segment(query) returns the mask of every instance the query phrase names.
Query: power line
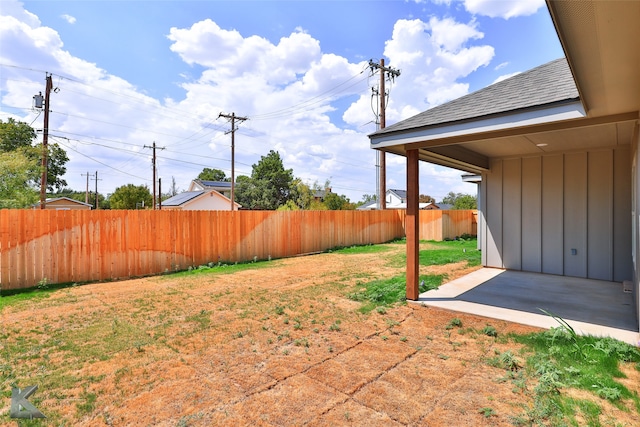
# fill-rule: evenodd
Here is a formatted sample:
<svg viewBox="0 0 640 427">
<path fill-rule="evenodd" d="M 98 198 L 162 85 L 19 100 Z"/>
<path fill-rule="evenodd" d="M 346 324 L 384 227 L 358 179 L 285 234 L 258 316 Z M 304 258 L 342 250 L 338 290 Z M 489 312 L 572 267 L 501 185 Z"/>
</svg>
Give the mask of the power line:
<svg viewBox="0 0 640 427">
<path fill-rule="evenodd" d="M 231 120 L 231 130 L 226 133 L 231 133 L 231 192 L 230 196 L 231 202 L 231 211 L 235 211 L 234 201 L 235 179 L 235 136 L 236 129 L 235 124 L 236 119 L 240 122 L 248 120 L 247 117 L 242 117 L 236 116 L 234 112 L 232 112 L 231 115 L 220 113 L 218 118 L 223 117 Z"/>
<path fill-rule="evenodd" d="M 380 129 L 384 129 L 386 126 L 386 106 L 385 102 L 387 94 L 385 90 L 385 77 L 387 74 L 389 79 L 393 80 L 400 75 L 400 70 L 397 70 L 390 67 L 386 67 L 383 57 L 378 64 L 370 60 L 369 65 L 372 75 L 376 69 L 379 70 L 380 76 L 380 85 L 378 94 L 380 101 L 379 123 Z M 380 173 L 379 180 L 379 191 L 378 198 L 380 205 L 380 209 L 386 209 L 386 154 L 383 150 L 378 150 L 379 160 L 379 169 Z"/>
<path fill-rule="evenodd" d="M 119 169 L 85 154 L 79 151 L 70 145 L 62 143 L 63 142 L 58 141 L 59 144 L 75 152 L 80 155 L 89 159 L 90 160 L 100 164 L 108 168 L 129 176 L 140 179 L 146 181 L 150 180 L 147 178 L 141 177 Z"/>
<path fill-rule="evenodd" d="M 364 68 L 361 72 L 353 76 L 347 80 L 328 90 L 303 102 L 278 110 L 269 113 L 259 114 L 251 117 L 251 119 L 256 121 L 261 120 L 273 119 L 288 116 L 292 114 L 297 114 L 314 110 L 316 107 L 304 109 L 300 108 L 306 107 L 310 107 L 331 98 L 331 97 L 339 94 L 367 79 L 366 77 L 345 88 L 338 92 L 332 94 L 330 93 L 362 74 L 364 72 Z"/>
<path fill-rule="evenodd" d="M 152 163 L 153 185 L 153 208 L 151 209 L 155 210 L 156 208 L 156 176 L 157 172 L 156 161 L 156 149 L 158 148 L 164 151 L 164 147 L 157 147 L 155 141 L 154 141 L 152 145 L 153 146 L 150 146 L 144 145 L 144 148 L 152 148 L 153 152 Z"/>
</svg>

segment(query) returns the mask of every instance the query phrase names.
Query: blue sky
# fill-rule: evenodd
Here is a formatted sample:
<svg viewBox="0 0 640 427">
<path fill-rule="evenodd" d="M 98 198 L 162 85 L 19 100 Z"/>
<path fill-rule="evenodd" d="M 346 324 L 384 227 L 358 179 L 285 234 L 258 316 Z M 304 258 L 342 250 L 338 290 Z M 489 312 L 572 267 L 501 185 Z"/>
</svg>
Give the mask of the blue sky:
<svg viewBox="0 0 640 427">
<path fill-rule="evenodd" d="M 333 190 L 355 201 L 376 191 L 376 157 L 366 136 L 375 130 L 370 91 L 380 81 L 366 67 L 370 58 L 402 71 L 400 77 L 386 86 L 390 93 L 386 120 L 388 125 L 522 71 L 564 56 L 543 0 L 377 1 L 28 1 L 0 0 L 0 119 L 14 118 L 43 128 L 42 114 L 32 108 L 32 96 L 43 90 L 46 72 L 51 73 L 57 92 L 51 96 L 50 136 L 69 153 L 66 179 L 71 189 L 84 190 L 87 172 L 99 174 L 98 191 L 106 194 L 127 183 L 152 186 L 151 151 L 143 146 L 154 143 L 166 149 L 158 152 L 158 173 L 165 191 L 173 178 L 183 191 L 205 166 L 230 172 L 230 124 L 217 116 L 222 112 L 248 117 L 236 134 L 236 174 L 250 174 L 252 165 L 273 149 L 280 153 L 287 168 L 310 185 L 330 180 Z M 450 191 L 475 193 L 475 185 L 461 183 L 459 171 L 421 163 L 420 192 L 440 199 Z M 387 188 L 405 189 L 405 162 L 402 157 L 387 155 Z"/>
</svg>

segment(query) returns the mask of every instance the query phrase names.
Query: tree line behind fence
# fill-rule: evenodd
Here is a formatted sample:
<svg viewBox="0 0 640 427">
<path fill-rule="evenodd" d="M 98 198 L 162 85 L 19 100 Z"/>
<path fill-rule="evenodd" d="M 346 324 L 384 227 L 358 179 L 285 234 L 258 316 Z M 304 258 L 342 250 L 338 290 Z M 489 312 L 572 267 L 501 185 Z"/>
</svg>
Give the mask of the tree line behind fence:
<svg viewBox="0 0 640 427">
<path fill-rule="evenodd" d="M 337 247 L 382 243 L 405 236 L 405 210 L 365 211 L 142 211 L 118 210 L 104 211 L 0 210 L 0 290 L 28 288 L 44 281 L 51 284 L 123 279 L 183 270 L 196 266 L 280 258 L 319 252 Z M 424 240 L 441 240 L 465 234 L 476 234 L 476 211 L 420 211 L 420 238 Z"/>
</svg>

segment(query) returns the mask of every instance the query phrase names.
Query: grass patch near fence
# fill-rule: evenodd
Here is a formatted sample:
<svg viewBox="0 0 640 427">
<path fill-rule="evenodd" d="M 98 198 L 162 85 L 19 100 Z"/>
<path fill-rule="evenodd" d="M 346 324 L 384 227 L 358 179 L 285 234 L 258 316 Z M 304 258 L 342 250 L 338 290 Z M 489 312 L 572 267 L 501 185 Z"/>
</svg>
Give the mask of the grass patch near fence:
<svg viewBox="0 0 640 427">
<path fill-rule="evenodd" d="M 203 274 L 230 274 L 247 270 L 265 268 L 269 267 L 272 260 L 271 259 L 265 260 L 257 259 L 257 258 L 251 261 L 231 263 L 233 262 L 220 262 L 214 263 L 212 262 L 198 266 L 189 266 L 185 269 L 181 269 L 178 267 L 176 272 L 167 274 L 172 278 L 189 276 Z"/>
<path fill-rule="evenodd" d="M 0 298 L 0 310 L 6 307 L 18 304 L 25 301 L 32 300 L 37 300 L 41 299 L 48 298 L 54 290 L 50 289 L 45 291 L 35 288 L 31 288 L 28 290 L 21 290 L 18 293 L 16 290 L 6 291 L 1 291 Z"/>
<path fill-rule="evenodd" d="M 388 279 L 376 280 L 362 284 L 357 291 L 347 295 L 352 300 L 363 302 L 363 305 L 358 309 L 363 313 L 367 313 L 380 306 L 387 306 L 406 301 L 406 275 L 402 274 Z M 477 249 L 477 239 L 459 239 L 461 240 L 439 242 L 429 241 L 430 249 L 420 251 L 419 261 L 421 265 L 442 265 L 464 261 L 470 266 L 476 266 L 480 264 L 480 253 Z M 419 293 L 425 292 L 429 290 L 438 288 L 446 278 L 446 274 L 420 275 L 419 282 Z M 389 264 L 398 267 L 406 266 L 406 254 L 402 253 L 391 257 Z M 383 246 L 377 245 L 367 249 L 373 251 L 373 248 L 387 249 Z M 361 248 L 356 246 L 355 250 Z"/>
<path fill-rule="evenodd" d="M 422 250 L 419 254 L 419 259 L 420 265 L 443 265 L 463 261 L 467 261 L 468 266 L 478 266 L 481 262 L 481 252 L 477 250 L 477 239 L 470 239 L 468 240 L 461 240 L 437 242 L 429 242 L 437 247 L 437 249 Z"/>
<path fill-rule="evenodd" d="M 370 244 L 366 245 L 355 245 L 347 247 L 335 248 L 327 252 L 347 255 L 362 254 L 380 253 L 390 251 L 389 247 L 382 245 L 377 245 Z"/>
<path fill-rule="evenodd" d="M 419 250 L 419 261 L 420 265 L 443 265 L 463 261 L 467 261 L 468 266 L 479 266 L 481 262 L 481 252 L 477 250 L 477 240 L 475 239 L 463 239 L 448 241 L 426 241 L 421 243 L 428 243 L 430 249 Z M 402 253 L 397 255 L 390 260 L 390 265 L 397 267 L 406 265 L 406 253 Z"/>
<path fill-rule="evenodd" d="M 400 275 L 389 279 L 371 281 L 363 285 L 355 292 L 349 294 L 348 298 L 355 301 L 363 302 L 363 304 L 358 311 L 367 314 L 378 307 L 391 306 L 397 303 L 401 303 L 406 301 L 406 275 Z M 420 283 L 419 291 L 422 293 L 440 286 L 446 275 L 423 275 L 419 277 Z"/>
<path fill-rule="evenodd" d="M 5 307 L 16 305 L 31 300 L 41 300 L 50 297 L 54 292 L 79 285 L 78 283 L 62 283 L 52 284 L 48 283 L 47 279 L 42 279 L 38 285 L 28 288 L 4 290 L 0 288 L 0 311 Z"/>
</svg>

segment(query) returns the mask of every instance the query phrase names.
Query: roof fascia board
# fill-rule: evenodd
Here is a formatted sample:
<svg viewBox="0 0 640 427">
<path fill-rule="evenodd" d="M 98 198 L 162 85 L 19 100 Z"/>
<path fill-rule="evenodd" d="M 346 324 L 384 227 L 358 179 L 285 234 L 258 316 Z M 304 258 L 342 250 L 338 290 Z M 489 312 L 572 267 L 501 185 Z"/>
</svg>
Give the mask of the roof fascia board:
<svg viewBox="0 0 640 427">
<path fill-rule="evenodd" d="M 469 142 L 478 142 L 484 140 L 526 135 L 563 130 L 596 126 L 612 123 L 633 121 L 638 119 L 638 112 L 631 112 L 593 118 L 574 119 L 550 123 L 544 123 L 528 127 L 523 127 L 513 128 L 490 132 L 486 132 L 479 134 L 468 134 L 450 138 L 445 140 L 424 141 L 422 142 L 405 144 L 405 149 L 424 148 L 464 143 Z"/>
<path fill-rule="evenodd" d="M 447 145 L 440 140 L 451 138 L 474 135 L 510 129 L 580 118 L 585 117 L 581 102 L 572 102 L 547 108 L 530 110 L 517 112 L 513 114 L 504 114 L 484 119 L 468 121 L 442 126 L 435 126 L 412 131 L 374 135 L 370 136 L 371 148 L 379 148 L 402 144 L 420 143 L 425 146 Z M 438 141 L 430 145 L 428 141 Z"/>
</svg>

